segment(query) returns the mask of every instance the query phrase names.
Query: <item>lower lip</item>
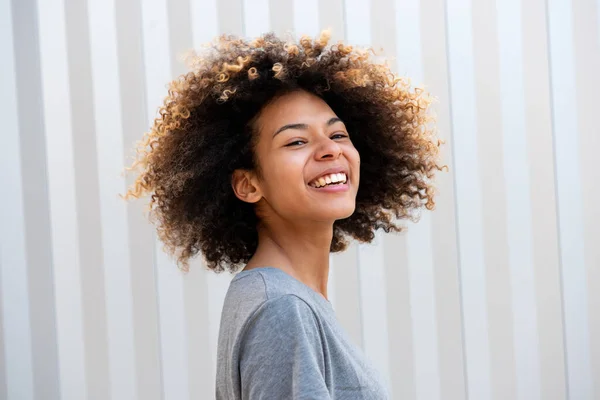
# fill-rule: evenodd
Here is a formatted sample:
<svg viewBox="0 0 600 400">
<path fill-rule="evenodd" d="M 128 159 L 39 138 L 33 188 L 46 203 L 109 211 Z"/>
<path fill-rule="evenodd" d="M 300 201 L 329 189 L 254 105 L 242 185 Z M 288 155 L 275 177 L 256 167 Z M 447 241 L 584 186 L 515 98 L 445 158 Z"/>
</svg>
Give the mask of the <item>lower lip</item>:
<svg viewBox="0 0 600 400">
<path fill-rule="evenodd" d="M 317 188 L 310 186 L 312 189 L 319 192 L 330 193 L 344 192 L 348 190 L 349 187 L 347 181 L 346 183 L 333 185 L 328 185 L 323 187 Z"/>
</svg>

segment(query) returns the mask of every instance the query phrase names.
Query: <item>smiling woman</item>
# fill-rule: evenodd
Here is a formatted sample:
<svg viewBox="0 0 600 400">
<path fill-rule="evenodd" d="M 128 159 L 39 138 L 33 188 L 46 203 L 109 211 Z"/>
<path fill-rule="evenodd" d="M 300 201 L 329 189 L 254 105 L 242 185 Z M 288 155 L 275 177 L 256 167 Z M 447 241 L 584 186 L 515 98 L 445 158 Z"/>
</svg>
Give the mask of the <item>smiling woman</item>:
<svg viewBox="0 0 600 400">
<path fill-rule="evenodd" d="M 326 296 L 330 253 L 344 250 L 351 238 L 367 243 L 373 239 L 375 230 L 401 231 L 397 221 L 406 218 L 416 220 L 414 212 L 421 208 L 434 209 L 434 191 L 431 181 L 437 169 L 439 146 L 427 109 L 431 100 L 421 88 L 411 89 L 406 80 L 395 76 L 386 65 L 373 63 L 370 52 L 340 43 L 328 47 L 329 34 L 326 30 L 315 40 L 303 36 L 298 43 L 287 42 L 270 33 L 249 42 L 233 36 L 220 36 L 205 52 L 193 58 L 194 70 L 171 83 L 168 95 L 153 126 L 138 146 L 138 158 L 130 169 L 141 172 L 124 198 L 138 198 L 150 193 L 151 218 L 157 225 L 159 237 L 185 270 L 190 258 L 201 252 L 210 270 L 238 272 L 229 286 L 223 309 L 218 339 L 217 399 L 296 398 L 326 399 L 337 398 L 387 399 L 388 389 L 361 351 L 347 339 Z"/>
</svg>

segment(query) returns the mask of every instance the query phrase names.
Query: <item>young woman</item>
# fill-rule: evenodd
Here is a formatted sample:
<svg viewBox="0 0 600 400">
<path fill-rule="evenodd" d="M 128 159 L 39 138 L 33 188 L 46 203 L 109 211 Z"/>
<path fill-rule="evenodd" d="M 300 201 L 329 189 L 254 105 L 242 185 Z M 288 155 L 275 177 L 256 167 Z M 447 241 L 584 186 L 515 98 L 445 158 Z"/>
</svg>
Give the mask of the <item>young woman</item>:
<svg viewBox="0 0 600 400">
<path fill-rule="evenodd" d="M 270 33 L 250 42 L 233 36 L 221 36 L 207 51 L 196 57 L 193 71 L 171 83 L 169 94 L 152 128 L 139 145 L 138 158 L 132 167 L 142 171 L 126 197 L 139 197 L 151 193 L 151 216 L 156 223 L 160 238 L 185 271 L 190 258 L 201 252 L 210 270 L 236 272 L 225 298 L 219 331 L 216 399 L 387 399 L 390 395 L 382 378 L 361 351 L 346 336 L 326 295 L 330 253 L 344 250 L 351 238 L 370 243 L 376 230 L 400 231 L 397 221 L 404 218 L 416 219 L 414 212 L 423 207 L 434 209 L 434 189 L 430 181 L 437 169 L 438 144 L 426 112 L 431 100 L 424 92 L 391 73 L 388 66 L 372 61 L 370 52 L 340 43 L 328 47 L 329 34 L 326 30 L 315 40 L 303 36 L 298 43 L 287 42 Z M 339 265 L 336 273 L 344 274 L 344 265 Z"/>
</svg>

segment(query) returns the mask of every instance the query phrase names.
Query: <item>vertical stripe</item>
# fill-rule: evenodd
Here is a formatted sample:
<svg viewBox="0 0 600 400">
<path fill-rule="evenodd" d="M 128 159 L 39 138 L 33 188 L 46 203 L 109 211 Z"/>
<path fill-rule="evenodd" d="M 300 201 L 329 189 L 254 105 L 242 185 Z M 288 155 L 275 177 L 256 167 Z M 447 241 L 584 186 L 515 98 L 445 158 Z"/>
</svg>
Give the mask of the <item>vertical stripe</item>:
<svg viewBox="0 0 600 400">
<path fill-rule="evenodd" d="M 500 75 L 503 146 L 503 159 L 506 182 L 510 190 L 506 191 L 509 258 L 511 276 L 513 325 L 518 399 L 540 399 L 540 358 L 538 348 L 538 338 L 535 279 L 532 250 L 531 201 L 529 190 L 531 183 L 528 169 L 523 76 L 523 64 L 521 38 L 521 30 L 513 27 L 521 27 L 521 19 L 520 0 L 496 1 L 500 59 Z"/>
<path fill-rule="evenodd" d="M 575 73 L 573 41 L 573 15 L 570 0 L 548 0 L 548 30 L 550 46 L 550 64 L 552 88 L 553 126 L 555 145 L 556 181 L 560 235 L 560 255 L 562 275 L 567 363 L 567 373 L 569 398 L 585 400 L 592 399 L 592 385 L 586 278 L 584 246 L 584 231 L 581 178 L 579 159 L 579 128 L 574 77 Z"/>
<path fill-rule="evenodd" d="M 297 40 L 303 35 L 316 36 L 319 32 L 319 5 L 318 0 L 293 0 L 293 27 Z"/>
<path fill-rule="evenodd" d="M 585 254 L 584 258 L 587 282 L 589 330 L 592 391 L 592 397 L 600 397 L 600 318 L 598 317 L 600 308 L 600 245 L 600 212 L 597 199 L 600 198 L 600 170 L 596 167 L 598 151 L 600 147 L 600 132 L 597 115 L 597 97 L 600 92 L 600 78 L 597 73 L 600 69 L 600 43 L 593 41 L 600 31 L 600 19 L 597 18 L 599 5 L 591 1 L 572 1 L 573 13 L 576 94 L 578 125 L 579 129 L 580 177 L 582 184 L 581 189 L 582 213 L 584 217 L 583 224 L 583 235 Z"/>
<path fill-rule="evenodd" d="M 290 33 L 293 33 L 294 23 L 294 0 L 269 0 L 269 5 L 270 29 L 276 34 L 287 39 Z"/>
<path fill-rule="evenodd" d="M 415 376 L 416 399 L 440 399 L 440 386 L 438 358 L 436 312 L 435 305 L 436 296 L 434 290 L 434 274 L 433 261 L 431 256 L 433 252 L 431 238 L 431 217 L 428 211 L 423 211 L 420 221 L 416 224 L 408 224 L 407 241 L 410 294 L 410 300 L 413 334 L 413 353 Z"/>
<path fill-rule="evenodd" d="M 215 368 L 215 374 L 216 372 L 218 341 L 218 337 L 220 325 L 221 314 L 225 298 L 232 276 L 232 275 L 227 272 L 217 274 L 211 271 L 212 272 L 207 272 L 207 285 L 208 283 L 207 291 L 209 302 L 209 341 L 211 350 L 211 360 Z"/>
<path fill-rule="evenodd" d="M 459 245 L 463 316 L 468 399 L 488 400 L 492 398 L 491 386 L 490 355 L 488 329 L 488 317 L 486 307 L 486 275 L 483 250 L 482 190 L 478 173 L 479 168 L 477 154 L 477 119 L 475 91 L 471 4 L 470 0 L 447 0 L 447 31 L 450 84 L 454 158 L 456 175 L 457 222 Z"/>
<path fill-rule="evenodd" d="M 0 185 L 3 189 L 2 204 L 0 208 L 0 315 L 0 336 L 1 342 L 0 357 L 0 397 L 7 398 L 34 399 L 34 393 L 31 339 L 30 310 L 28 291 L 27 257 L 25 243 L 25 229 L 21 164 L 20 154 L 19 129 L 13 32 L 10 1 L 2 0 L 0 4 L 0 43 L 5 52 L 4 60 L 0 65 L 0 119 L 4 122 L 3 144 L 0 148 Z"/>
<path fill-rule="evenodd" d="M 173 78 L 186 73 L 188 69 L 185 63 L 185 59 L 189 52 L 193 47 L 192 21 L 190 0 L 169 0 L 167 3 L 168 27 L 169 47 L 171 55 L 171 61 L 170 66 Z"/>
<path fill-rule="evenodd" d="M 87 398 L 87 386 L 85 364 L 85 350 L 81 285 L 81 271 L 78 234 L 74 151 L 69 85 L 69 74 L 65 25 L 65 3 L 60 0 L 38 2 L 38 20 L 40 36 L 41 70 L 46 134 L 50 212 L 52 227 L 54 277 L 61 394 L 65 400 Z"/>
<path fill-rule="evenodd" d="M 396 24 L 397 10 L 395 0 L 372 0 L 371 5 L 370 20 L 371 30 L 371 44 L 377 54 L 383 53 L 384 58 L 388 60 L 392 71 L 397 71 L 397 66 L 395 62 L 394 63 L 397 49 L 397 41 L 399 40 L 398 29 L 399 28 Z"/>
<path fill-rule="evenodd" d="M 344 4 L 344 0 L 319 0 L 319 25 L 320 29 L 331 28 L 332 38 L 332 42 L 345 39 L 345 23 Z"/>
<path fill-rule="evenodd" d="M 215 390 L 216 365 L 212 362 L 211 351 L 210 330 L 206 328 L 211 325 L 209 309 L 210 305 L 208 290 L 208 275 L 214 273 L 206 269 L 204 264 L 200 260 L 196 259 L 190 262 L 190 271 L 183 276 L 184 300 L 186 315 L 186 324 L 187 352 L 188 362 L 186 367 L 189 375 L 189 399 L 204 399 L 214 398 Z M 216 321 L 216 326 L 219 327 L 219 321 Z"/>
<path fill-rule="evenodd" d="M 449 173 L 437 173 L 436 184 L 438 191 L 436 202 L 436 210 L 431 216 L 432 253 L 434 273 L 435 305 L 436 314 L 439 384 L 442 398 L 455 399 L 466 399 L 466 376 L 465 371 L 463 325 L 461 302 L 458 249 L 458 237 L 456 214 L 456 201 L 454 184 L 455 172 L 453 157 L 453 144 L 451 126 L 449 80 L 446 36 L 445 4 L 444 0 L 424 0 L 421 4 L 419 12 L 420 26 L 420 34 L 422 45 L 423 79 L 426 86 L 439 100 L 431 105 L 431 112 L 435 114 L 439 138 L 447 142 L 440 148 L 441 164 L 449 166 Z"/>
<path fill-rule="evenodd" d="M 96 140 L 98 167 L 99 171 L 107 171 L 99 174 L 99 193 L 103 251 L 107 332 L 108 340 L 107 353 L 109 364 L 108 384 L 106 390 L 110 393 L 107 398 L 116 399 L 124 398 L 136 399 L 134 346 L 133 333 L 134 329 L 131 293 L 131 278 L 129 266 L 129 248 L 126 206 L 116 195 L 125 191 L 125 181 L 119 174 L 123 165 L 124 156 L 122 142 L 122 124 L 118 61 L 117 56 L 117 36 L 115 16 L 115 1 L 89 0 L 88 5 L 88 20 L 90 32 L 90 50 L 92 70 Z"/>
<path fill-rule="evenodd" d="M 41 392 L 49 399 L 58 399 L 60 395 L 56 313 L 54 291 L 54 282 L 50 210 L 48 186 L 46 143 L 41 75 L 37 6 L 34 0 L 14 1 L 12 10 L 18 109 L 22 183 L 26 246 L 31 335 L 31 345 L 33 360 L 34 395 Z"/>
<path fill-rule="evenodd" d="M 127 213 L 129 252 L 129 267 L 131 271 L 131 297 L 133 308 L 133 324 L 136 383 L 136 391 L 139 399 L 157 400 L 162 398 L 162 383 L 160 366 L 157 297 L 154 270 L 154 253 L 150 250 L 154 245 L 154 233 L 155 227 L 147 222 L 145 201 L 140 200 L 127 203 Z M 142 13 L 139 1 L 115 2 L 119 75 L 123 140 L 123 145 L 127 152 L 123 165 L 130 165 L 134 155 L 133 147 L 149 126 L 146 110 L 145 87 L 145 72 L 143 62 Z M 132 185 L 136 175 L 131 174 L 126 176 L 127 185 Z"/>
<path fill-rule="evenodd" d="M 381 239 L 381 233 L 377 232 L 375 239 L 371 244 L 359 245 L 358 254 L 361 308 L 362 321 L 363 343 L 364 352 L 381 374 L 390 387 L 391 381 L 389 366 L 389 344 L 387 320 L 386 288 L 386 280 L 383 247 L 383 243 Z"/>
<path fill-rule="evenodd" d="M 386 332 L 382 332 L 379 340 L 384 342 L 378 346 L 379 351 L 386 352 L 387 357 L 380 357 L 378 368 L 388 377 L 388 385 L 394 398 L 398 396 L 404 397 L 409 393 L 411 398 L 415 389 L 413 381 L 414 368 L 412 354 L 412 338 L 409 332 L 411 326 L 408 283 L 406 252 L 397 251 L 406 248 L 406 236 L 401 235 L 388 239 L 382 232 L 378 232 L 373 250 L 375 257 L 374 277 L 385 280 L 379 283 L 380 293 L 376 298 L 379 303 L 363 307 L 364 315 L 377 314 L 381 321 L 371 317 L 374 322 L 367 322 L 368 317 L 363 318 L 365 324 L 375 324 L 386 327 Z M 376 54 L 380 55 L 390 62 L 391 68 L 395 71 L 394 56 L 396 55 L 397 29 L 389 29 L 395 27 L 394 0 L 372 0 L 370 10 L 370 41 Z M 369 286 L 377 287 L 378 283 L 374 279 L 360 284 L 365 293 L 369 293 Z M 407 338 L 407 343 L 398 343 L 398 336 Z M 403 357 L 395 357 L 394 354 L 403 354 Z M 399 311 L 399 304 L 405 304 Z M 386 362 L 385 367 L 381 367 L 382 363 Z"/>
<path fill-rule="evenodd" d="M 414 363 L 414 342 L 411 315 L 409 272 L 407 257 L 407 240 L 401 235 L 384 235 L 382 239 L 383 243 L 383 254 L 385 266 L 387 305 L 388 313 L 387 317 L 388 335 L 389 341 L 390 361 L 391 394 L 392 398 L 409 399 L 416 399 L 416 373 Z"/>
<path fill-rule="evenodd" d="M 486 292 L 492 393 L 495 399 L 516 398 L 516 379 L 512 311 L 512 292 L 509 266 L 506 197 L 506 184 L 503 171 L 503 146 L 499 73 L 498 39 L 496 16 L 496 6 L 493 0 L 472 2 L 473 43 L 476 91 L 477 148 L 480 185 L 481 185 L 483 227 L 482 231 L 484 264 L 486 271 Z"/>
<path fill-rule="evenodd" d="M 213 344 L 212 337 L 218 338 L 221 308 L 212 306 L 210 296 L 211 280 L 215 274 L 212 270 L 208 270 L 198 254 L 198 259 L 191 261 L 189 274 L 184 277 L 184 289 L 187 320 L 188 350 L 188 367 L 193 376 L 189 381 L 191 399 L 214 397 L 215 390 L 217 341 Z M 201 5 L 197 0 L 192 5 L 192 27 L 205 27 L 193 31 L 193 47 L 197 49 L 202 45 L 209 42 L 218 34 L 217 17 L 217 1 L 203 1 Z M 211 320 L 212 310 L 218 313 L 218 319 Z"/>
<path fill-rule="evenodd" d="M 358 245 L 358 273 L 360 302 L 362 321 L 362 345 L 365 353 L 382 375 L 390 387 L 391 381 L 389 366 L 389 342 L 386 315 L 387 316 L 386 292 L 385 287 L 386 280 L 383 247 L 380 232 L 376 232 L 376 236 L 371 244 Z M 357 3 L 345 1 L 346 17 L 346 34 L 348 38 L 353 37 L 356 44 L 361 43 L 365 46 L 371 46 L 371 22 L 369 10 L 370 6 L 369 2 L 363 2 L 361 9 Z"/>
<path fill-rule="evenodd" d="M 174 264 L 169 256 L 162 251 L 162 242 L 156 241 L 156 269 L 159 310 L 162 380 L 163 378 L 163 399 L 189 399 L 188 358 L 185 315 L 183 290 L 182 273 Z"/>
<path fill-rule="evenodd" d="M 416 399 L 440 399 L 440 385 L 438 359 L 436 314 L 435 304 L 436 298 L 434 290 L 434 269 L 432 256 L 431 217 L 426 209 L 421 212 L 421 219 L 417 224 L 407 223 L 408 230 L 406 235 L 408 255 L 407 261 L 409 270 L 410 302 L 414 347 L 413 354 L 415 377 Z M 397 61 L 399 74 L 408 76 L 412 83 L 419 86 L 423 84 L 423 72 L 420 30 L 420 9 L 418 1 L 411 1 L 402 0 L 396 2 L 395 20 L 397 43 Z"/>
<path fill-rule="evenodd" d="M 158 296 L 161 367 L 163 384 L 163 398 L 168 399 L 184 399 L 189 398 L 187 360 L 187 346 L 185 332 L 185 316 L 182 290 L 183 286 L 181 271 L 176 267 L 169 256 L 162 249 L 164 244 L 157 239 L 155 245 L 155 262 L 156 288 Z M 144 40 L 144 57 L 146 72 L 146 84 L 148 121 L 150 125 L 157 116 L 158 107 L 163 104 L 163 100 L 167 93 L 164 86 L 172 79 L 170 60 L 169 35 L 167 15 L 167 2 L 163 0 L 147 0 L 142 3 L 143 36 Z"/>
<path fill-rule="evenodd" d="M 540 356 L 540 371 L 541 399 L 549 399 L 562 400 L 566 398 L 565 360 L 564 356 L 562 310 L 558 241 L 558 230 L 556 214 L 557 207 L 555 194 L 552 140 L 550 86 L 548 64 L 548 50 L 545 0 L 535 0 L 521 2 L 523 16 L 521 24 L 523 47 L 523 79 L 526 113 L 528 156 L 531 177 L 530 182 L 534 183 L 530 188 L 532 208 L 532 231 L 536 302 L 538 327 L 538 345 Z"/>
<path fill-rule="evenodd" d="M 358 261 L 358 244 L 352 243 L 345 252 L 332 254 L 333 264 L 329 267 L 335 269 L 334 273 L 335 285 L 335 310 L 337 318 L 344 329 L 352 340 L 355 345 L 364 349 L 364 342 L 362 328 L 361 301 L 360 296 L 359 268 Z"/>
<path fill-rule="evenodd" d="M 87 391 L 88 399 L 107 399 L 110 393 L 108 370 L 105 292 L 104 285 L 100 212 L 96 147 L 96 137 L 94 121 L 93 89 L 89 48 L 89 30 L 87 22 L 87 9 L 86 2 L 67 0 L 65 4 L 65 18 L 71 111 L 73 138 L 73 153 L 76 201 L 77 231 L 80 246 L 81 286 L 83 313 Z"/>
<path fill-rule="evenodd" d="M 244 9 L 243 0 L 218 0 L 218 18 L 219 34 L 242 34 L 244 31 L 243 27 L 244 25 Z M 265 0 L 258 0 L 264 3 Z"/>
<path fill-rule="evenodd" d="M 194 373 L 197 369 L 193 361 L 208 360 L 208 357 L 203 357 L 198 353 L 204 349 L 198 345 L 195 334 L 204 321 L 198 320 L 201 315 L 195 311 L 199 305 L 207 305 L 204 295 L 206 290 L 199 291 L 197 287 L 204 288 L 205 284 L 204 276 L 196 273 L 183 274 L 177 271 L 180 276 L 182 287 L 181 307 L 183 312 L 181 316 L 182 320 L 181 342 L 186 344 L 183 350 L 181 365 L 182 371 L 176 373 L 187 376 L 187 387 L 181 387 L 180 390 L 185 390 L 189 398 L 210 397 L 211 393 L 206 393 L 206 389 L 210 388 L 210 384 L 206 378 L 200 379 L 189 379 L 190 372 Z M 193 38 L 191 25 L 192 21 L 190 14 L 190 5 L 188 0 L 171 0 L 167 2 L 168 12 L 169 46 L 171 57 L 171 70 L 173 77 L 187 73 L 187 65 L 183 62 L 187 52 L 193 48 Z M 200 365 L 198 366 L 207 370 L 206 366 Z M 204 389 L 205 395 L 200 394 Z M 199 383 L 205 383 L 201 387 Z M 165 312 L 170 312 L 167 308 Z"/>
<path fill-rule="evenodd" d="M 227 291 L 233 275 L 227 272 L 217 274 L 211 271 L 205 271 L 206 277 L 206 291 L 208 300 L 209 344 L 211 352 L 210 357 L 213 367 L 213 382 L 216 374 L 218 339 L 222 309 Z M 218 1 L 218 14 L 220 17 L 219 34 L 227 33 L 249 37 L 249 33 L 245 29 L 245 21 L 246 15 L 242 13 L 242 0 Z M 261 21 L 268 23 L 268 16 Z M 267 5 L 266 1 L 260 4 L 262 6 Z M 236 16 L 239 11 L 239 19 Z"/>
</svg>

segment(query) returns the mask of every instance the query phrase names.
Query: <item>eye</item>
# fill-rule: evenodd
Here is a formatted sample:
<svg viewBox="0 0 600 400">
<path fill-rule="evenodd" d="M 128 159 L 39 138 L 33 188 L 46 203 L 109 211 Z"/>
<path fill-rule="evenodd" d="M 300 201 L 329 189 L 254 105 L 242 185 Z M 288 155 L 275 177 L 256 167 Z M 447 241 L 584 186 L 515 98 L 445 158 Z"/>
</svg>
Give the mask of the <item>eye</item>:
<svg viewBox="0 0 600 400">
<path fill-rule="evenodd" d="M 330 137 L 333 139 L 342 138 L 347 138 L 348 136 L 348 135 L 342 132 L 339 132 L 334 134 Z"/>
<path fill-rule="evenodd" d="M 298 140 L 294 141 L 285 145 L 285 147 L 292 147 L 301 145 L 305 143 L 303 140 Z"/>
</svg>

